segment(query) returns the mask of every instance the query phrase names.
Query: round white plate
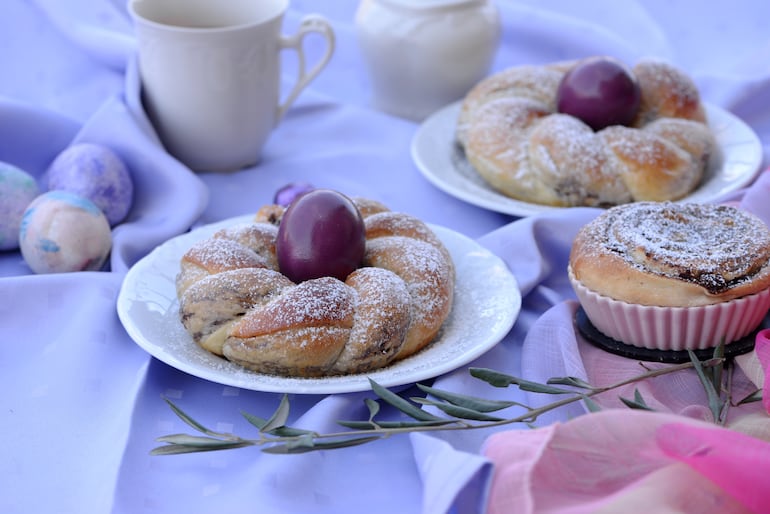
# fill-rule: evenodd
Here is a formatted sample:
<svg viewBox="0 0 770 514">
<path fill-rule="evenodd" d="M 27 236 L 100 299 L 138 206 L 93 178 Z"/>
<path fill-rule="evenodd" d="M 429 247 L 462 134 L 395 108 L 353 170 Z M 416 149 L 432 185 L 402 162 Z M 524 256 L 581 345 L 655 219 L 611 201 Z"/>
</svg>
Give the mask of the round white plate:
<svg viewBox="0 0 770 514">
<path fill-rule="evenodd" d="M 450 371 L 470 362 L 494 346 L 509 332 L 521 308 L 521 294 L 515 279 L 502 260 L 464 235 L 439 226 L 431 226 L 453 257 L 457 273 L 453 310 L 442 328 L 436 341 L 421 352 L 385 368 L 365 374 L 316 378 L 290 378 L 273 376 L 250 371 L 208 352 L 194 343 L 179 321 L 175 282 L 181 257 L 194 242 L 209 237 L 220 228 L 248 221 L 254 217 L 249 215 L 205 226 L 167 241 L 134 265 L 127 274 L 118 297 L 117 308 L 120 319 L 131 338 L 153 356 L 169 365 L 195 376 L 223 384 L 257 391 L 314 394 L 340 393 L 370 390 L 369 378 L 386 387 L 397 386 L 431 378 Z"/>
<path fill-rule="evenodd" d="M 467 161 L 461 148 L 456 144 L 454 131 L 461 102 L 456 102 L 441 109 L 426 119 L 420 126 L 413 139 L 411 149 L 412 157 L 422 174 L 437 187 L 447 193 L 467 202 L 487 209 L 516 216 L 528 216 L 551 210 L 564 209 L 564 207 L 554 207 L 512 199 L 494 190 L 484 181 Z M 759 171 L 762 158 L 762 146 L 756 134 L 741 120 L 729 112 L 715 106 L 706 104 L 707 116 L 720 150 L 706 171 L 702 184 L 693 192 L 681 200 L 702 203 L 714 201 L 751 183 Z"/>
</svg>

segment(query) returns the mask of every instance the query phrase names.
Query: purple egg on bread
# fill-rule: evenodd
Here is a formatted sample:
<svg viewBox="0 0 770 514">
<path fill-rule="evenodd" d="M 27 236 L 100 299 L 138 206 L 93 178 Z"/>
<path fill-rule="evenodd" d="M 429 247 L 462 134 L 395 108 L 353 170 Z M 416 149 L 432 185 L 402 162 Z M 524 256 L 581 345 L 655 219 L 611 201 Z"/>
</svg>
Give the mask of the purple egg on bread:
<svg viewBox="0 0 770 514">
<path fill-rule="evenodd" d="M 57 190 L 45 193 L 37 197 L 24 212 L 19 233 L 19 244 L 23 258 L 32 271 L 39 274 L 79 271 L 97 271 L 101 269 L 109 254 L 112 244 L 110 226 L 103 212 L 89 199 L 64 191 Z"/>
<path fill-rule="evenodd" d="M 0 250 L 16 250 L 19 246 L 19 231 L 23 213 L 27 207 L 39 194 L 39 188 L 34 177 L 17 167 L 5 162 L 0 162 Z"/>
<path fill-rule="evenodd" d="M 133 201 L 133 185 L 130 173 L 125 164 L 115 152 L 106 146 L 92 143 L 78 143 L 67 148 L 58 155 L 48 169 L 48 189 L 67 191 L 89 199 L 102 210 L 111 226 L 118 224 L 127 216 Z"/>
</svg>

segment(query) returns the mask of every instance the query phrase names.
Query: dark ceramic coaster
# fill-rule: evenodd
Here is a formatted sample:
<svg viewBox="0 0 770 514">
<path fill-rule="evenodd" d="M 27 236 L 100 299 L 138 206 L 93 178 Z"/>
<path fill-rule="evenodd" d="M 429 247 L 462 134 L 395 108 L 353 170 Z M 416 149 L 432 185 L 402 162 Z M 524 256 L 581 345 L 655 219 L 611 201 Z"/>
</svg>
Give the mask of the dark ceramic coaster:
<svg viewBox="0 0 770 514">
<path fill-rule="evenodd" d="M 606 336 L 596 329 L 587 316 L 583 308 L 579 307 L 575 315 L 576 325 L 581 335 L 590 343 L 599 348 L 611 353 L 624 357 L 637 360 L 675 364 L 689 362 L 690 358 L 687 350 L 661 350 L 642 348 L 626 344 Z M 760 326 L 748 336 L 725 346 L 724 353 L 725 357 L 737 356 L 749 352 L 754 348 L 756 333 L 768 325 L 767 317 Z M 713 347 L 708 349 L 694 350 L 694 354 L 699 361 L 708 360 L 714 356 Z"/>
</svg>

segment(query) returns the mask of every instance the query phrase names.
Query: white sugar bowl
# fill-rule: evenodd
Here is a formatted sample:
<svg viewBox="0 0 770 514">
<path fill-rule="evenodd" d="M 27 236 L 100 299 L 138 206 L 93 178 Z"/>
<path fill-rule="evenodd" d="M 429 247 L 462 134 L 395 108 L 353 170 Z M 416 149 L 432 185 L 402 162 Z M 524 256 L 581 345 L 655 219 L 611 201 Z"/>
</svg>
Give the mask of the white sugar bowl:
<svg viewBox="0 0 770 514">
<path fill-rule="evenodd" d="M 445 105 L 462 98 L 473 85 L 488 74 L 499 43 L 501 29 L 498 9 L 492 0 L 361 0 L 355 18 L 356 34 L 372 84 L 374 106 L 391 114 L 419 121 Z"/>
</svg>

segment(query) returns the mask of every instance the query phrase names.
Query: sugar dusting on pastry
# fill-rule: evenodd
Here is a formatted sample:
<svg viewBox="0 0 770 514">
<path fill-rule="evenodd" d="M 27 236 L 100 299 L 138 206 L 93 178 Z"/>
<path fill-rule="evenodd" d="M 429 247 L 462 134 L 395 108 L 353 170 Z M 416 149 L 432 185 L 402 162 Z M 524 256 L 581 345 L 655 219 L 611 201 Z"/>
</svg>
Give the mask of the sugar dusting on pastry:
<svg viewBox="0 0 770 514">
<path fill-rule="evenodd" d="M 762 221 L 749 213 L 730 206 L 706 206 L 699 204 L 675 204 L 659 205 L 647 201 L 626 206 L 623 210 L 611 209 L 602 215 L 602 219 L 591 224 L 586 230 L 602 232 L 594 241 L 619 255 L 641 269 L 661 275 L 697 283 L 715 294 L 753 276 L 770 260 L 770 232 Z"/>
</svg>

